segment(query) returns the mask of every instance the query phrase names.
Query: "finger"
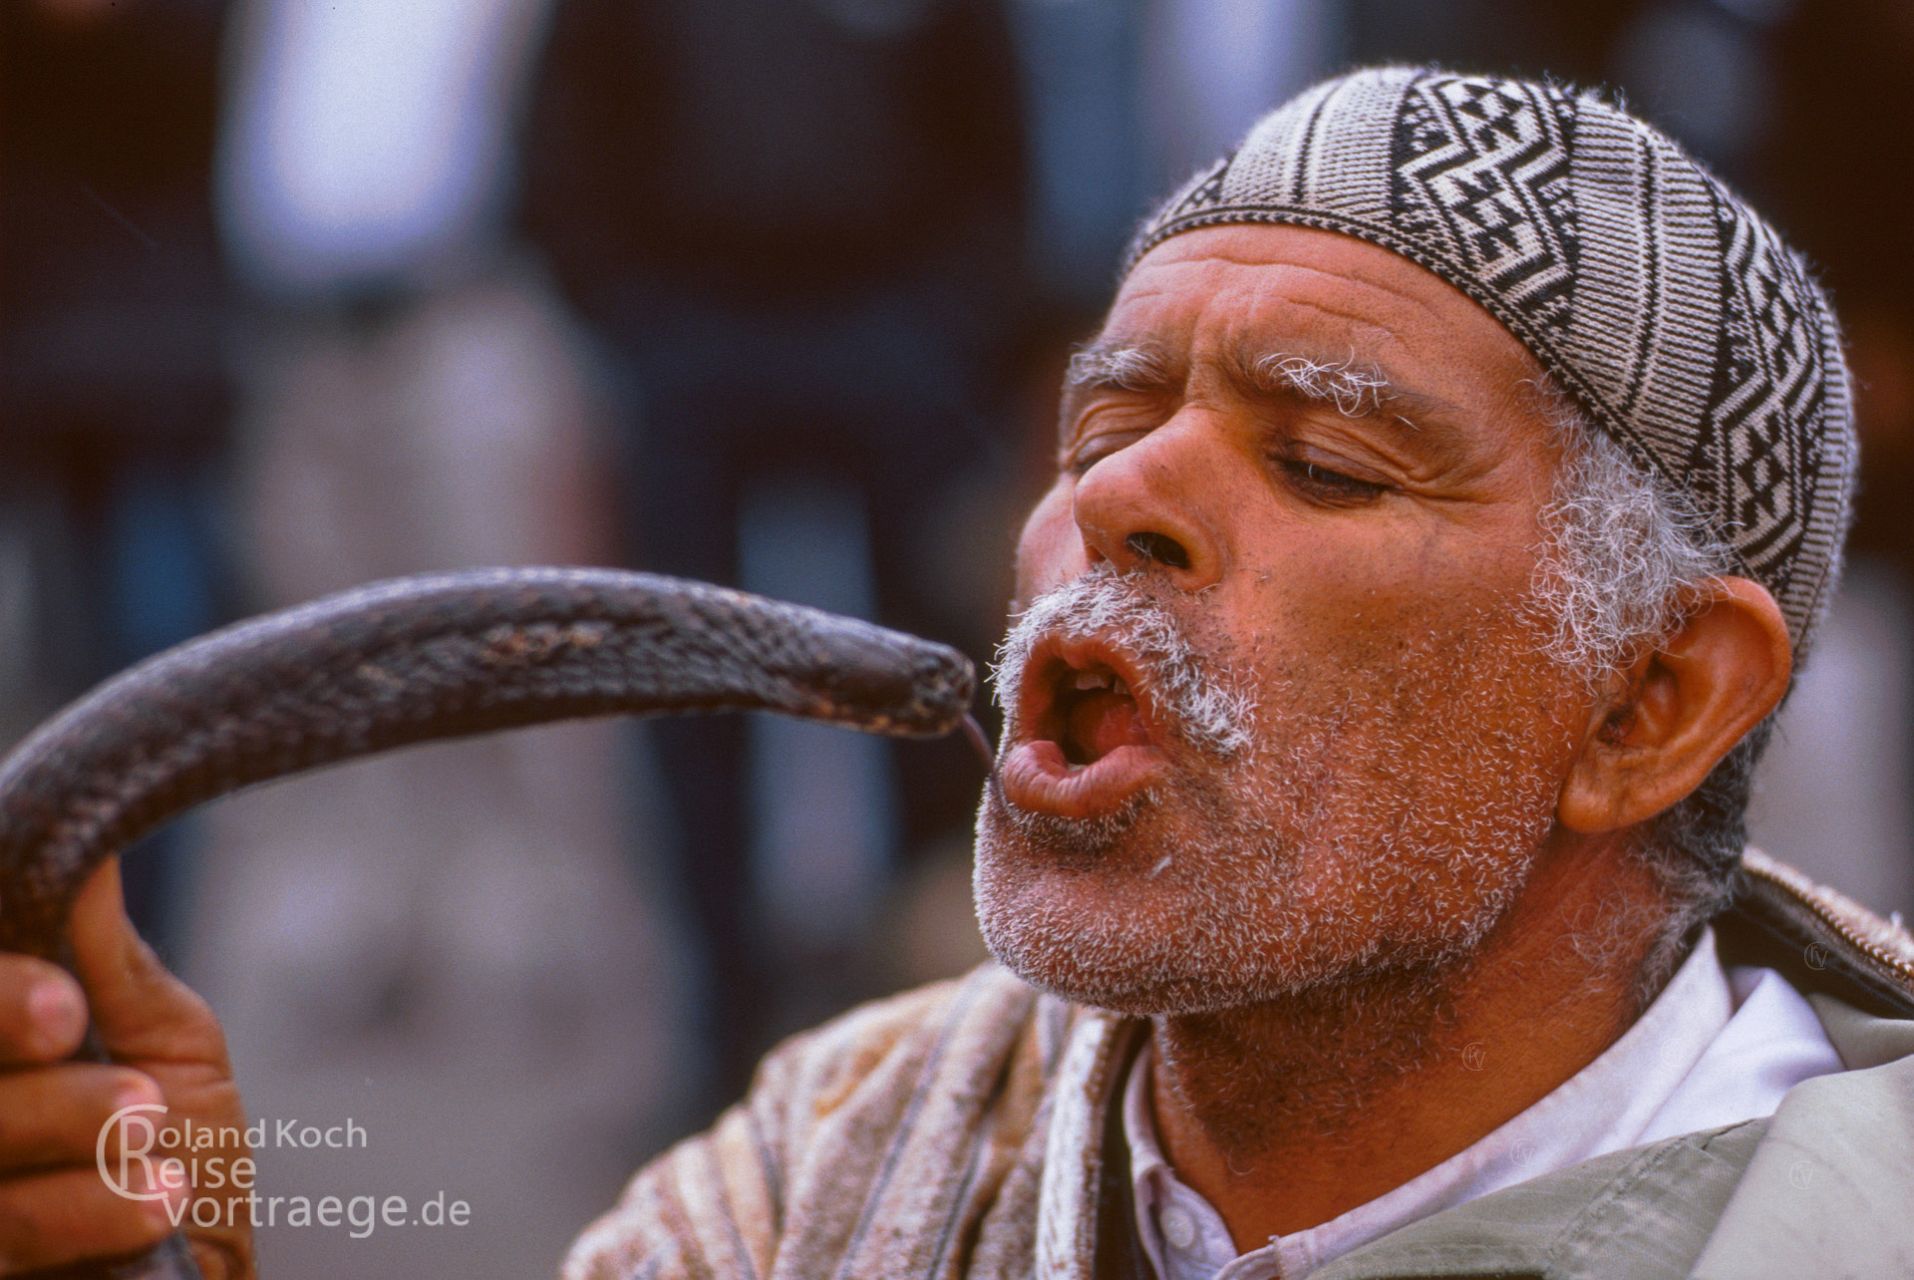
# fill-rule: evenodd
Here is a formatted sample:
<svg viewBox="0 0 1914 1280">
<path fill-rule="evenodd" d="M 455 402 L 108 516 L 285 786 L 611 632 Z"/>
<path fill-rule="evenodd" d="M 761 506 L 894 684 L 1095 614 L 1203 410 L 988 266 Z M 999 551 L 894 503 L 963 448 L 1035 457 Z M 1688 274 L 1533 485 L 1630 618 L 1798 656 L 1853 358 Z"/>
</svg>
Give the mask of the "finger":
<svg viewBox="0 0 1914 1280">
<path fill-rule="evenodd" d="M 141 1108 L 140 1115 L 150 1117 L 155 1129 L 165 1122 L 156 1110 L 164 1102 L 158 1083 L 131 1068 L 91 1063 L 76 1063 L 0 1075 L 0 1175 L 66 1165 L 92 1166 L 103 1149 L 108 1156 L 118 1156 L 126 1129 L 112 1120 L 130 1108 Z"/>
<path fill-rule="evenodd" d="M 110 857 L 82 888 L 73 905 L 70 930 L 75 972 L 83 986 L 96 1031 L 107 1050 L 118 1058 L 224 1061 L 223 1037 L 206 1003 L 168 971 L 132 925 L 125 912 L 118 859 Z"/>
<path fill-rule="evenodd" d="M 91 1258 L 108 1258 L 145 1251 L 161 1241 L 173 1230 L 171 1213 L 180 1212 L 187 1191 L 168 1188 L 163 1199 L 141 1200 L 117 1193 L 96 1169 L 52 1171 L 0 1182 L 0 1275 L 11 1276 Z M 142 1195 L 157 1185 L 138 1164 L 130 1168 L 127 1191 Z"/>
<path fill-rule="evenodd" d="M 20 1065 L 56 1062 L 72 1055 L 84 1035 L 87 1015 L 80 987 L 70 975 L 47 961 L 25 955 L 0 954 L 0 1065 Z"/>
</svg>

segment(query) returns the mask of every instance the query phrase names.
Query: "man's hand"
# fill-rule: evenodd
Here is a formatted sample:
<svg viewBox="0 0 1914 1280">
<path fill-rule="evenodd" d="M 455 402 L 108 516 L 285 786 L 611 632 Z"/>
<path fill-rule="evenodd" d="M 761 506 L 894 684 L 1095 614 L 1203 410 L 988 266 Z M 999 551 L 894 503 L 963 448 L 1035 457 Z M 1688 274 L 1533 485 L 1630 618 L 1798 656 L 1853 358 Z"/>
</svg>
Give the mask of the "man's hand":
<svg viewBox="0 0 1914 1280">
<path fill-rule="evenodd" d="M 206 1280 L 240 1280 L 253 1275 L 250 1218 L 240 1200 L 251 1190 L 243 1143 L 243 1114 L 220 1027 L 206 1003 L 164 968 L 126 919 L 116 858 L 91 877 L 75 904 L 70 933 L 78 981 L 57 966 L 19 954 L 0 954 L 0 1276 L 21 1274 L 57 1264 L 137 1252 L 166 1238 L 178 1214 Z M 111 1124 L 103 1154 L 116 1180 L 124 1168 L 129 1191 L 166 1189 L 165 1199 L 144 1200 L 121 1195 L 102 1176 L 100 1142 L 111 1118 L 127 1107 L 158 1104 L 167 1111 L 142 1113 L 148 1125 Z M 182 1132 L 189 1119 L 195 1133 L 220 1137 L 215 1145 L 173 1150 L 161 1142 L 143 1159 L 119 1160 L 122 1137 L 136 1149 L 143 1132 Z M 192 1205 L 187 1188 L 168 1188 L 161 1162 L 176 1156 L 213 1204 Z M 89 1014 L 112 1063 L 68 1062 L 85 1034 Z"/>
</svg>

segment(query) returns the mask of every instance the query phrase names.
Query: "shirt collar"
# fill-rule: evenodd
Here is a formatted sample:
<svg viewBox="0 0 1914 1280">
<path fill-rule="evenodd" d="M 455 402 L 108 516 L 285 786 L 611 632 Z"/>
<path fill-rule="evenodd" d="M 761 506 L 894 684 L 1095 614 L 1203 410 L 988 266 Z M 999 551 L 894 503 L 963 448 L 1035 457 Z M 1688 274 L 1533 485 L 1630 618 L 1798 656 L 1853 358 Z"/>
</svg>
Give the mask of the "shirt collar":
<svg viewBox="0 0 1914 1280">
<path fill-rule="evenodd" d="M 1256 1276 L 1296 1280 L 1333 1258 L 1408 1223 L 1473 1198 L 1635 1143 L 1727 1023 L 1734 1007 L 1711 927 L 1707 929 L 1647 1010 L 1606 1050 L 1570 1079 L 1483 1138 L 1406 1183 L 1327 1222 L 1278 1238 L 1238 1260 L 1225 1224 L 1213 1206 L 1179 1180 L 1162 1149 L 1153 1114 L 1149 1084 L 1154 1047 L 1147 1042 L 1130 1069 L 1123 1096 L 1123 1129 L 1129 1149 L 1137 1223 L 1146 1255 L 1164 1280 L 1206 1280 L 1227 1269 L 1231 1280 Z"/>
</svg>

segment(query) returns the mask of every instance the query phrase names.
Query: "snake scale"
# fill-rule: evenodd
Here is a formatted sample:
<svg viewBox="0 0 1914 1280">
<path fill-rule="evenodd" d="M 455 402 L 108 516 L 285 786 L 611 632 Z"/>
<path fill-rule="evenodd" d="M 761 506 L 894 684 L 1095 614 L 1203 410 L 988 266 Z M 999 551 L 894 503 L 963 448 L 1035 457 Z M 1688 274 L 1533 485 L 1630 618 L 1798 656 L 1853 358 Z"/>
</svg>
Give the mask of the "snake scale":
<svg viewBox="0 0 1914 1280">
<path fill-rule="evenodd" d="M 59 959 L 66 917 L 79 884 L 107 857 L 188 808 L 252 784 L 410 744 L 585 716 L 761 709 L 893 736 L 938 736 L 963 726 L 976 681 L 971 663 L 953 649 L 862 622 L 695 582 L 613 570 L 530 568 L 467 571 L 382 582 L 235 625 L 168 651 L 104 683 L 28 736 L 0 765 L 0 949 Z M 75 1277 L 185 1277 L 197 1274 L 177 1237 L 145 1258 L 60 1273 Z"/>
</svg>

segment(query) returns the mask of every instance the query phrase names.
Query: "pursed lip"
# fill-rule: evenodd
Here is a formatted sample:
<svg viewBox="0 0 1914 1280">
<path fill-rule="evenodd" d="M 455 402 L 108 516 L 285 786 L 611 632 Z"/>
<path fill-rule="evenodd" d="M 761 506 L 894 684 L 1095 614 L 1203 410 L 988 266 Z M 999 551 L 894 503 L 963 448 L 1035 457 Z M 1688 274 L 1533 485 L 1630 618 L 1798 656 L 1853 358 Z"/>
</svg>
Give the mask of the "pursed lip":
<svg viewBox="0 0 1914 1280">
<path fill-rule="evenodd" d="M 1020 809 L 1068 818 L 1090 818 L 1112 812 L 1159 778 L 1168 767 L 1168 758 L 1160 746 L 1166 737 L 1151 684 L 1129 653 L 1103 635 L 1049 635 L 1033 647 L 1020 681 L 1014 736 L 1000 768 L 1000 785 L 1004 800 Z M 1074 765 L 1067 760 L 1060 740 L 1065 730 L 1058 689 L 1069 671 L 1107 670 L 1126 685 L 1149 743 L 1121 745 L 1089 763 Z"/>
</svg>

